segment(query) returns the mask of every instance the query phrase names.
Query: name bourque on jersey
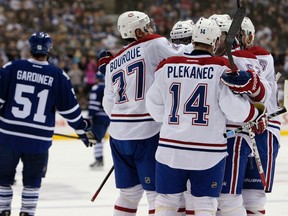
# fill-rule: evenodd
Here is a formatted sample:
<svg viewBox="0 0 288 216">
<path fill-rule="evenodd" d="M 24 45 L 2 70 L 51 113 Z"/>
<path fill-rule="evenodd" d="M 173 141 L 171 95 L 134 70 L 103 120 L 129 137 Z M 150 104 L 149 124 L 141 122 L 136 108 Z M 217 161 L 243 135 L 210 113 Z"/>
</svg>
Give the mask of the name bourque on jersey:
<svg viewBox="0 0 288 216">
<path fill-rule="evenodd" d="M 125 140 L 138 139 L 143 139 L 151 137 L 159 132 L 160 128 L 160 124 L 155 122 L 147 111 L 145 106 L 146 94 L 147 91 L 153 82 L 155 73 L 157 66 L 162 60 L 174 55 L 182 55 L 185 51 L 185 46 L 180 46 L 172 44 L 165 38 L 159 35 L 153 34 L 145 37 L 123 48 L 110 62 L 106 67 L 105 82 L 105 91 L 103 101 L 104 110 L 110 116 L 110 134 L 113 138 Z"/>
<path fill-rule="evenodd" d="M 51 146 L 55 123 L 55 110 L 58 110 L 61 115 L 65 118 L 70 126 L 76 129 L 83 122 L 81 111 L 77 101 L 69 78 L 65 72 L 61 69 L 48 64 L 48 62 L 39 62 L 32 59 L 27 60 L 17 60 L 7 63 L 0 71 L 0 125 L 0 144 L 28 152 L 34 153 L 46 151 Z"/>
<path fill-rule="evenodd" d="M 173 168 L 190 169 L 207 169 L 213 166 L 228 154 L 226 152 L 227 144 L 223 134 L 226 130 L 226 117 L 232 121 L 237 121 L 242 122 L 251 120 L 254 115 L 255 109 L 251 105 L 249 101 L 238 95 L 234 95 L 231 90 L 220 82 L 220 77 L 224 71 L 230 70 L 228 60 L 222 57 L 213 57 L 205 52 L 196 50 L 190 55 L 186 55 L 182 57 L 171 57 L 159 64 L 155 81 L 149 89 L 147 95 L 146 107 L 153 118 L 157 121 L 162 123 L 159 146 L 156 153 L 156 160 Z"/>
</svg>

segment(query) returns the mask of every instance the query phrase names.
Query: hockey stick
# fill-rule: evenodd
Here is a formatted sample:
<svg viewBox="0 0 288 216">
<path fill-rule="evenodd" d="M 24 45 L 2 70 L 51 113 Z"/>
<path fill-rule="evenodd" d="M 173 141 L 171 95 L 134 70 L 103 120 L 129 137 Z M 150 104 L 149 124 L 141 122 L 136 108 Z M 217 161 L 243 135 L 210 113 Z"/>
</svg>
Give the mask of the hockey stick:
<svg viewBox="0 0 288 216">
<path fill-rule="evenodd" d="M 254 156 L 258 171 L 263 186 L 265 189 L 266 183 L 266 179 L 262 164 L 260 156 L 256 142 L 255 138 L 255 134 L 252 130 L 253 122 L 250 122 L 243 125 L 243 126 L 236 129 L 234 131 L 241 130 L 238 132 L 243 131 L 248 131 L 250 139 L 251 139 Z M 273 118 L 274 117 L 287 111 L 285 107 L 280 110 L 276 112 L 269 115 L 268 118 L 269 119 Z M 224 136 L 226 139 L 225 135 L 227 135 L 227 133 L 232 132 L 230 131 L 228 131 Z"/>
<path fill-rule="evenodd" d="M 226 138 L 228 138 L 233 136 L 237 133 L 244 132 L 242 131 L 247 131 L 247 128 L 251 127 L 254 123 L 253 122 L 249 122 L 245 124 L 244 125 L 233 130 L 228 131 L 222 135 Z M 270 119 L 281 114 L 285 113 L 287 111 L 285 107 L 283 107 L 283 108 L 273 113 L 268 116 L 268 119 Z"/>
<path fill-rule="evenodd" d="M 250 139 L 251 139 L 253 151 L 255 160 L 260 178 L 263 186 L 265 189 L 266 184 L 267 184 L 265 175 L 262 164 L 260 156 L 256 142 L 255 138 L 255 134 L 252 130 L 251 126 L 249 123 L 248 130 Z"/>
<path fill-rule="evenodd" d="M 275 76 L 276 83 L 277 82 L 278 82 L 282 75 L 282 73 L 278 72 L 277 73 Z"/>
<path fill-rule="evenodd" d="M 110 176 L 114 169 L 114 165 L 113 165 L 107 174 L 99 187 L 91 199 L 92 202 L 94 202 L 94 201 L 100 192 Z"/>
<path fill-rule="evenodd" d="M 77 136 L 67 135 L 58 133 L 54 133 L 55 136 L 59 136 L 67 138 L 76 139 L 81 139 Z"/>
<path fill-rule="evenodd" d="M 243 7 L 239 7 L 233 19 L 230 27 L 226 36 L 225 45 L 226 51 L 229 61 L 232 71 L 232 72 L 236 72 L 237 68 L 234 62 L 232 54 L 232 45 L 235 39 L 236 35 L 239 31 L 243 20 L 246 14 L 246 9 Z"/>
</svg>

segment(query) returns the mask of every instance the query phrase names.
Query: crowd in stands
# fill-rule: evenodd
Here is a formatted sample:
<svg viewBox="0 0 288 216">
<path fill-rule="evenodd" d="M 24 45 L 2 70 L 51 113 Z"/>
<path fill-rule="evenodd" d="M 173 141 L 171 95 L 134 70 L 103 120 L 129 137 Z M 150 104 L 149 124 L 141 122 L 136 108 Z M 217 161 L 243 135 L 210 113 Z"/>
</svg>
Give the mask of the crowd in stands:
<svg viewBox="0 0 288 216">
<path fill-rule="evenodd" d="M 207 0 L 203 1 L 199 0 L 141 0 L 137 1 L 131 0 L 115 1 L 115 11 L 109 11 L 104 7 L 103 0 L 0 0 L 0 65 L 14 59 L 25 58 L 29 57 L 28 43 L 28 39 L 31 33 L 37 31 L 44 31 L 50 34 L 53 39 L 53 48 L 49 61 L 65 70 L 71 78 L 81 105 L 83 109 L 87 108 L 87 94 L 94 82 L 94 76 L 97 70 L 97 59 L 101 51 L 105 49 L 118 50 L 123 46 L 117 30 L 116 21 L 119 14 L 127 10 L 137 10 L 145 12 L 154 20 L 158 33 L 168 38 L 173 25 L 179 20 L 192 19 L 195 23 L 201 16 L 208 17 L 215 13 L 226 13 L 233 16 L 237 9 L 236 0 L 221 1 Z M 256 28 L 256 40 L 258 44 L 268 49 L 273 55 L 275 59 L 276 71 L 283 72 L 282 80 L 288 77 L 288 32 L 288 0 L 242 0 L 241 2 L 247 9 L 247 16 L 251 18 Z"/>
</svg>

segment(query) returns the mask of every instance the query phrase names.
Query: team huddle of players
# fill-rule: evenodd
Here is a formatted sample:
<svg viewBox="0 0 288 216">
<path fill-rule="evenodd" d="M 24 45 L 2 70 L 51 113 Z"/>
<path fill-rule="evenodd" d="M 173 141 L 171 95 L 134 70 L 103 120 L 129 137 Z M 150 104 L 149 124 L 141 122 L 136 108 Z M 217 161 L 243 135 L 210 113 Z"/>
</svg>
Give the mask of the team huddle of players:
<svg viewBox="0 0 288 216">
<path fill-rule="evenodd" d="M 21 216 L 34 216 L 38 199 L 41 180 L 45 175 L 48 161 L 48 151 L 51 145 L 55 121 L 55 109 L 59 112 L 75 130 L 86 146 L 92 146 L 94 137 L 100 144 L 110 121 L 110 144 L 115 172 L 116 187 L 120 189 L 120 194 L 114 205 L 114 216 L 131 216 L 136 215 L 139 203 L 145 191 L 149 205 L 148 214 L 158 216 L 194 215 L 199 216 L 228 216 L 265 215 L 266 193 L 272 190 L 276 158 L 279 146 L 280 121 L 277 117 L 268 120 L 267 115 L 278 110 L 277 101 L 277 89 L 272 55 L 261 47 L 254 46 L 255 29 L 250 19 L 245 16 L 238 35 L 234 40 L 232 53 L 237 70 L 233 72 L 227 57 L 224 43 L 232 20 L 228 14 L 215 14 L 208 18 L 201 17 L 195 24 L 190 20 L 177 22 L 171 32 L 171 41 L 160 35 L 156 34 L 150 19 L 145 13 L 137 11 L 127 11 L 119 16 L 117 26 L 122 38 L 128 44 L 116 54 L 105 51 L 101 54 L 97 76 L 101 83 L 90 96 L 91 101 L 90 107 L 99 112 L 93 120 L 92 133 L 90 122 L 82 117 L 70 80 L 63 70 L 48 64 L 47 60 L 49 52 L 52 47 L 52 41 L 48 34 L 42 32 L 33 34 L 29 40 L 32 57 L 27 60 L 18 60 L 7 63 L 0 71 L 0 216 L 11 215 L 12 187 L 17 165 L 21 158 L 24 165 Z M 265 181 L 261 180 L 254 157 L 251 134 L 255 137 L 265 175 Z M 227 131 L 253 121 L 253 125 L 249 130 L 227 139 L 222 135 Z M 19 77 L 19 71 L 27 71 L 40 77 L 48 77 L 54 82 L 34 81 L 34 76 L 27 78 Z M 103 166 L 103 157 L 99 153 L 98 160 Z M 105 126 L 96 129 L 103 121 Z"/>
<path fill-rule="evenodd" d="M 215 14 L 208 18 L 201 17 L 195 24 L 190 20 L 177 22 L 171 32 L 171 42 L 159 35 L 153 33 L 153 28 L 147 15 L 137 11 L 128 11 L 119 16 L 118 27 L 122 37 L 128 44 L 109 61 L 107 58 L 100 61 L 105 67 L 105 84 L 103 106 L 110 119 L 110 142 L 115 170 L 116 187 L 120 189 L 120 195 L 114 206 L 114 215 L 136 215 L 138 204 L 145 190 L 149 205 L 149 215 L 165 216 L 184 215 L 209 216 L 224 216 L 265 215 L 266 192 L 271 192 L 276 158 L 279 146 L 280 121 L 276 118 L 268 121 L 266 115 L 278 111 L 277 100 L 277 87 L 272 56 L 268 51 L 254 45 L 255 28 L 247 16 L 243 20 L 239 34 L 235 39 L 232 52 L 234 61 L 237 67 L 237 72 L 231 72 L 231 67 L 227 58 L 224 42 L 232 20 L 228 14 Z M 265 175 L 265 185 L 261 180 L 254 158 L 254 154 L 251 140 L 247 132 L 225 139 L 222 134 L 227 130 L 234 129 L 250 121 L 256 121 L 255 125 L 252 129 L 260 154 Z M 122 61 L 124 53 L 139 49 L 138 55 L 130 60 Z M 115 69 L 115 62 L 120 62 L 119 66 Z"/>
</svg>

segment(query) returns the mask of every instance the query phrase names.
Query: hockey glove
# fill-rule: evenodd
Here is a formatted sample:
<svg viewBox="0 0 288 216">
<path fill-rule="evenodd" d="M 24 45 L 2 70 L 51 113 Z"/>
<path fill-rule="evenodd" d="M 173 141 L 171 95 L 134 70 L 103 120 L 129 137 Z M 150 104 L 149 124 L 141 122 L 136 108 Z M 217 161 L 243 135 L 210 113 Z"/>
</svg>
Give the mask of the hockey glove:
<svg viewBox="0 0 288 216">
<path fill-rule="evenodd" d="M 221 77 L 221 79 L 222 83 L 230 88 L 234 93 L 241 94 L 247 94 L 251 97 L 257 97 L 262 89 L 263 84 L 262 84 L 258 75 L 254 70 L 248 70 L 246 71 L 240 70 L 235 73 L 231 71 L 224 72 Z"/>
<path fill-rule="evenodd" d="M 252 123 L 252 128 L 251 126 L 252 131 L 256 134 L 262 134 L 266 129 L 268 125 L 268 119 L 267 110 L 265 106 L 263 104 L 259 103 L 255 103 L 254 105 L 256 109 L 257 109 L 259 113 L 257 117 Z"/>
<path fill-rule="evenodd" d="M 98 69 L 104 76 L 106 72 L 106 66 L 110 61 L 113 57 L 113 53 L 112 52 L 108 50 L 105 50 L 101 52 L 99 56 L 98 65 Z"/>
<path fill-rule="evenodd" d="M 83 123 L 81 124 L 80 128 L 77 129 L 76 132 L 79 137 L 83 143 L 84 143 L 86 147 L 91 147 L 96 144 L 96 140 L 95 137 L 92 132 L 91 129 L 92 124 L 91 123 L 88 119 L 83 119 Z"/>
</svg>

